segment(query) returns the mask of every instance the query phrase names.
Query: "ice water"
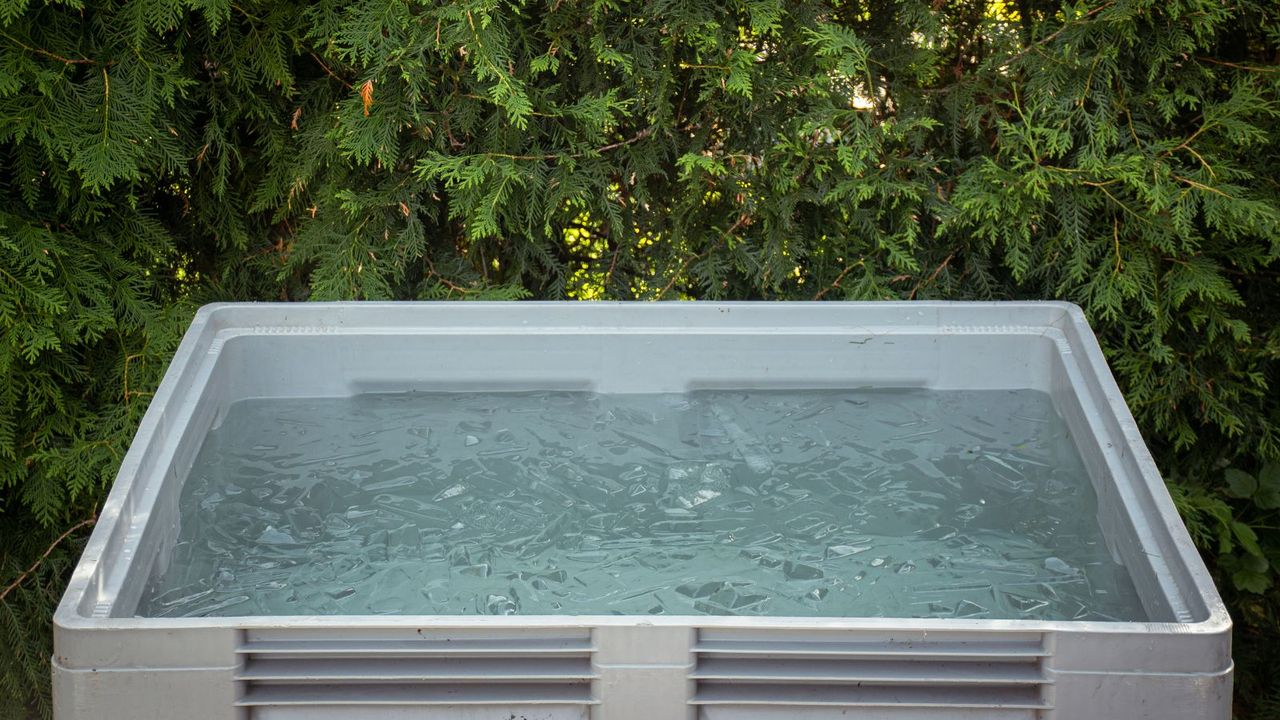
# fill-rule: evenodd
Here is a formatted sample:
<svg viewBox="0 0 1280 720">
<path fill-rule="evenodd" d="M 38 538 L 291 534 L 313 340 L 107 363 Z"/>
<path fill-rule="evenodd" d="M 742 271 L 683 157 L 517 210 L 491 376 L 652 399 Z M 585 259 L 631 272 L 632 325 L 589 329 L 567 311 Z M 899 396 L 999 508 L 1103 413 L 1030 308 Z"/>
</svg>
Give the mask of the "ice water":
<svg viewBox="0 0 1280 720">
<path fill-rule="evenodd" d="M 1144 612 L 1126 569 L 1108 552 L 1098 523 L 1097 498 L 1065 423 L 1044 393 L 1024 391 L 851 390 L 710 391 L 681 394 L 596 394 L 579 392 L 370 394 L 344 398 L 241 401 L 207 436 L 180 495 L 175 544 L 160 556 L 138 612 L 141 616 L 442 614 L 599 615 L 721 615 L 1144 620 Z"/>
</svg>

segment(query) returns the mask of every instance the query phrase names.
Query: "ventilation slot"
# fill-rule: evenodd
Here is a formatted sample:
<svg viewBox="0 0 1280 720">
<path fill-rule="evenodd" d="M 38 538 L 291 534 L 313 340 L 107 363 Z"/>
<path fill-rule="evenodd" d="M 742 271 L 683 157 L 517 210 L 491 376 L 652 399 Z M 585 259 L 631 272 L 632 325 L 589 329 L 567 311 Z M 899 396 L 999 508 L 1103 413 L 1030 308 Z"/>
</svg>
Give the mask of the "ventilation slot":
<svg viewBox="0 0 1280 720">
<path fill-rule="evenodd" d="M 1039 635 L 999 641 L 979 641 L 921 636 L 917 638 L 854 638 L 783 640 L 778 635 L 703 630 L 694 649 L 697 659 L 695 704 L 705 720 L 779 717 L 803 714 L 807 718 L 837 717 L 942 718 L 1035 718 L 1053 706 L 1043 667 L 1046 651 Z"/>
<path fill-rule="evenodd" d="M 263 720 L 294 718 L 455 718 L 470 712 L 483 712 L 485 716 L 587 719 L 593 700 L 591 693 L 593 649 L 589 635 L 562 637 L 519 636 L 510 638 L 428 635 L 415 635 L 416 639 L 390 636 L 361 639 L 347 638 L 289 637 L 282 633 L 251 638 L 236 650 L 242 661 L 236 679 L 244 684 L 238 706 L 250 708 L 252 718 Z"/>
</svg>

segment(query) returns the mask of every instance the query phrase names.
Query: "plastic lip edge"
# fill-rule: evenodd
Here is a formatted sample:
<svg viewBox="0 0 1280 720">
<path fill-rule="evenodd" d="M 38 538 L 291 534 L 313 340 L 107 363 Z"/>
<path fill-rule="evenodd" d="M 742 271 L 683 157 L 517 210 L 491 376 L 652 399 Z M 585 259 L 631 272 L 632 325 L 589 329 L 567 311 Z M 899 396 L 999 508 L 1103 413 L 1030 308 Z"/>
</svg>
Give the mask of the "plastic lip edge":
<svg viewBox="0 0 1280 720">
<path fill-rule="evenodd" d="M 417 624 L 438 627 L 490 627 L 495 628 L 615 626 L 736 627 L 746 629 L 884 629 L 937 632 L 975 630 L 1004 633 L 1069 631 L 1115 633 L 1165 633 L 1195 635 L 1227 632 L 1232 625 L 1228 613 L 1172 502 L 1080 306 L 1060 301 L 967 302 L 951 301 L 797 302 L 612 301 L 581 303 L 551 302 L 437 302 L 217 303 L 201 306 L 186 332 L 138 428 L 137 436 L 147 435 L 148 442 L 131 445 L 53 618 L 55 628 L 67 630 L 238 628 L 399 628 Z M 850 331 L 860 326 L 835 323 L 838 310 L 874 309 L 940 315 L 950 312 L 998 308 L 1003 311 L 1029 314 L 1057 310 L 1057 318 L 1036 317 L 1038 327 L 1072 326 L 1077 340 L 1068 345 L 1096 368 L 1103 397 L 1095 399 L 1102 411 L 1115 413 L 1127 449 L 1134 453 L 1141 479 L 1154 503 L 1154 516 L 1180 552 L 1177 559 L 1208 616 L 1193 622 L 1128 622 L 890 618 L 716 616 L 471 616 L 413 615 L 257 616 L 184 618 L 93 617 L 77 611 L 111 538 L 115 534 L 125 500 L 136 481 L 150 437 L 171 405 L 193 389 L 178 392 L 179 376 L 190 370 L 199 347 L 211 344 L 221 329 L 232 325 L 229 315 L 287 308 L 304 316 L 329 316 L 329 324 L 301 323 L 300 328 L 343 326 L 353 313 L 370 313 L 375 325 L 379 310 L 407 311 L 414 308 L 475 315 L 501 308 L 505 323 L 480 327 L 518 329 L 519 316 L 529 311 L 573 308 L 572 312 L 599 315 L 606 310 L 643 314 L 680 308 L 695 313 L 726 313 L 736 309 L 822 308 L 833 317 L 808 325 Z M 599 329 L 622 326 L 618 323 L 558 324 L 551 327 Z M 743 332 L 768 326 L 743 325 Z"/>
</svg>

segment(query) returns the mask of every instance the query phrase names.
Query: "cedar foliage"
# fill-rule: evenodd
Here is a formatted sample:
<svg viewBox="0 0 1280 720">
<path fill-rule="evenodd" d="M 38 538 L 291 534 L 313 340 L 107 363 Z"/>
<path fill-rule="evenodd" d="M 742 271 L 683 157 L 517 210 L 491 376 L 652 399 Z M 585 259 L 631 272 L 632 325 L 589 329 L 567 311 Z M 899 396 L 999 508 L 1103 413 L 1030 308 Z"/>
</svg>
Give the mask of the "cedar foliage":
<svg viewBox="0 0 1280 720">
<path fill-rule="evenodd" d="M 6 585 L 64 529 L 93 514 L 193 307 L 210 299 L 678 299 L 1064 298 L 1084 306 L 1195 537 L 1214 566 L 1240 626 L 1242 708 L 1280 707 L 1280 692 L 1265 696 L 1267 652 L 1276 652 L 1280 485 L 1280 271 L 1280 7 L 1266 0 L 953 0 L 514 1 L 421 2 L 245 0 L 6 0 L 0 6 L 0 578 Z M 0 606 L 0 715 L 47 711 L 48 616 L 75 547 L 61 547 Z"/>
</svg>

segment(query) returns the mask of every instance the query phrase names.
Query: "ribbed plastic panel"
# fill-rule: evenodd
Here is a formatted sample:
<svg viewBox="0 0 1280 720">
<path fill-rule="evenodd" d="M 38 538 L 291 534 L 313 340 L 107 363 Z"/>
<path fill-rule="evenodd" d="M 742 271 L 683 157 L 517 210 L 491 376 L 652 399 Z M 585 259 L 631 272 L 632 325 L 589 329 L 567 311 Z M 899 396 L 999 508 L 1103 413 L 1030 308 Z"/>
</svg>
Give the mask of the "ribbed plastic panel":
<svg viewBox="0 0 1280 720">
<path fill-rule="evenodd" d="M 241 661 L 236 680 L 245 684 L 238 705 L 249 708 L 253 718 L 268 719 L 334 717 L 389 718 L 531 717 L 544 718 L 586 718 L 594 701 L 591 691 L 593 646 L 588 632 L 551 637 L 521 634 L 509 637 L 431 634 L 427 635 L 380 634 L 369 638 L 319 637 L 310 634 L 262 633 L 247 639 L 236 651 Z"/>
<path fill-rule="evenodd" d="M 1035 718 L 1052 707 L 1043 666 L 1047 652 L 1039 634 L 1022 634 L 984 641 L 946 639 L 875 637 L 869 638 L 833 637 L 796 639 L 774 633 L 702 630 L 694 650 L 697 662 L 693 675 L 697 685 L 692 703 L 699 706 L 699 716 L 708 720 L 776 717 L 979 718 Z"/>
</svg>

